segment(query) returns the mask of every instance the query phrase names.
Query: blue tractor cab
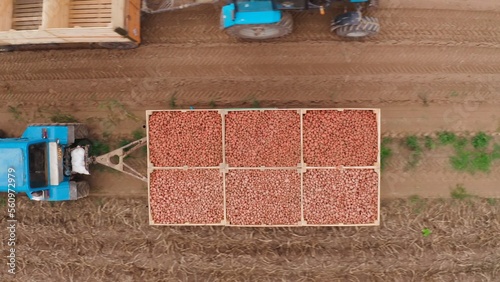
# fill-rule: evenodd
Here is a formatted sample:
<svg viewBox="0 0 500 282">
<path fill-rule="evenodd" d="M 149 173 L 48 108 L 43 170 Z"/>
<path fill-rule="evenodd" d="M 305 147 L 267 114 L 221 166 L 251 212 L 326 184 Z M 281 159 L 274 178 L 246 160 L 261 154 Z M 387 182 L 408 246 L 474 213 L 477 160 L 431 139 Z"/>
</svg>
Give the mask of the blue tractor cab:
<svg viewBox="0 0 500 282">
<path fill-rule="evenodd" d="M 86 126 L 76 123 L 66 124 L 33 124 L 27 127 L 20 138 L 0 138 L 0 192 L 16 193 L 24 193 L 32 200 L 54 201 L 75 200 L 87 196 L 89 192 L 89 183 L 80 178 L 72 172 L 70 151 L 76 148 L 79 140 L 84 140 L 88 133 Z M 88 147 L 77 147 L 85 150 L 86 159 L 88 155 Z"/>
<path fill-rule="evenodd" d="M 226 30 L 229 35 L 242 39 L 261 40 L 281 37 L 290 34 L 293 30 L 293 19 L 289 11 L 319 10 L 321 14 L 324 14 L 324 9 L 332 6 L 333 3 L 339 3 L 344 4 L 344 13 L 333 18 L 331 22 L 331 31 L 342 37 L 349 38 L 362 38 L 375 35 L 379 32 L 380 26 L 377 19 L 373 17 L 363 16 L 363 12 L 376 6 L 375 0 L 230 0 L 230 3 L 224 6 L 221 13 L 221 28 Z"/>
</svg>

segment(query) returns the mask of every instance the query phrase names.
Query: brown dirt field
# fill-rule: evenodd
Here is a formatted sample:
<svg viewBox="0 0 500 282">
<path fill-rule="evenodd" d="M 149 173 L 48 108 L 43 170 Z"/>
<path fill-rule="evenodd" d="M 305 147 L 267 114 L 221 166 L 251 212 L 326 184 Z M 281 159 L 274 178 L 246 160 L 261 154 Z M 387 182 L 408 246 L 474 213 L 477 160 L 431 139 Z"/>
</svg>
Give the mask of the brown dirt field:
<svg viewBox="0 0 500 282">
<path fill-rule="evenodd" d="M 466 0 L 431 1 L 389 0 L 376 13 L 383 27 L 380 36 L 361 42 L 343 42 L 328 33 L 329 18 L 310 13 L 294 14 L 295 30 L 291 36 L 273 42 L 245 43 L 230 38 L 219 30 L 218 10 L 210 5 L 146 17 L 143 22 L 144 45 L 134 50 L 58 50 L 34 52 L 0 53 L 0 127 L 13 135 L 20 135 L 28 122 L 48 121 L 58 113 L 70 114 L 89 125 L 95 137 L 110 136 L 113 141 L 128 136 L 145 123 L 145 110 L 170 108 L 174 97 L 176 107 L 250 107 L 256 100 L 264 107 L 378 107 L 382 109 L 382 132 L 384 136 L 421 135 L 440 130 L 500 132 L 500 52 L 500 2 L 493 0 L 476 1 Z M 19 281 L 215 281 L 231 279 L 261 281 L 284 279 L 290 281 L 490 281 L 500 276 L 498 205 L 431 201 L 418 213 L 413 212 L 412 204 L 396 198 L 418 194 L 424 197 L 450 197 L 450 189 L 461 183 L 474 195 L 500 198 L 499 181 L 500 165 L 495 165 L 490 174 L 472 175 L 450 171 L 446 152 L 440 151 L 426 156 L 417 168 L 404 172 L 405 155 L 397 153 L 382 174 L 382 218 L 380 227 L 354 228 L 254 229 L 228 228 L 158 228 L 148 226 L 146 184 L 121 174 L 94 169 L 92 197 L 73 203 L 27 203 L 24 197 L 20 198 L 18 235 Z M 129 160 L 145 172 L 144 158 Z M 419 232 L 428 226 L 434 233 L 425 239 Z M 1 270 L 0 281 L 13 279 Z M 2 227 L 2 238 L 8 236 Z M 3 239 L 2 250 L 7 248 Z"/>
<path fill-rule="evenodd" d="M 87 198 L 77 202 L 55 203 L 33 203 L 23 198 L 18 201 L 18 281 L 246 281 L 494 281 L 500 274 L 500 241 L 497 236 L 500 231 L 500 205 L 476 200 L 397 200 L 383 201 L 381 211 L 381 227 L 291 228 L 156 227 L 148 225 L 147 199 L 107 199 Z M 422 234 L 422 228 L 429 228 L 433 234 L 425 238 Z M 11 281 L 12 277 L 1 271 L 0 280 Z M 1 238 L 7 238 L 6 229 L 2 227 Z"/>
</svg>

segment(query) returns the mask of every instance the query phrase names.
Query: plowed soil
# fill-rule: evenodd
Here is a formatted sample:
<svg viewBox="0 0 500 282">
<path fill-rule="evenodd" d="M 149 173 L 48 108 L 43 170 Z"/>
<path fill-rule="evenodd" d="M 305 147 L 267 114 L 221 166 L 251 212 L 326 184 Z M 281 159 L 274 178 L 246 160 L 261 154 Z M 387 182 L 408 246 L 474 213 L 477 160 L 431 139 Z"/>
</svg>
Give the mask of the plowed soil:
<svg viewBox="0 0 500 282">
<path fill-rule="evenodd" d="M 344 42 L 329 33 L 330 14 L 321 16 L 313 12 L 294 14 L 294 33 L 283 39 L 261 43 L 238 42 L 219 30 L 219 10 L 214 4 L 145 17 L 143 21 L 144 44 L 135 50 L 64 50 L 0 53 L 0 127 L 11 135 L 20 135 L 28 122 L 48 122 L 54 116 L 68 114 L 90 125 L 94 139 L 109 135 L 115 140 L 126 137 L 145 124 L 145 110 L 175 108 L 246 107 L 376 107 L 382 109 L 382 132 L 384 136 L 423 135 L 440 130 L 499 133 L 500 126 L 500 1 L 455 0 L 433 1 L 387 0 L 373 13 L 381 21 L 382 31 L 378 37 L 358 42 Z M 428 154 L 417 168 L 409 172 L 403 169 L 404 157 L 395 155 L 382 175 L 382 196 L 386 202 L 383 206 L 381 228 L 272 229 L 191 228 L 155 228 L 147 226 L 147 184 L 121 174 L 93 169 L 92 197 L 73 203 L 23 203 L 19 211 L 19 281 L 214 281 L 241 280 L 264 281 L 282 278 L 288 281 L 417 281 L 493 281 L 499 277 L 499 232 L 498 205 L 433 202 L 414 215 L 410 205 L 391 198 L 418 194 L 424 197 L 449 197 L 451 188 L 460 183 L 475 195 L 500 198 L 498 165 L 488 174 L 472 175 L 451 171 L 445 153 Z M 145 159 L 131 159 L 133 165 L 145 172 Z M 12 280 L 2 265 L 0 281 Z M 434 232 L 428 237 L 423 237 L 420 230 L 426 226 Z M 2 250 L 6 250 L 6 229 L 2 228 Z M 96 196 L 106 196 L 137 199 L 102 199 Z"/>
</svg>

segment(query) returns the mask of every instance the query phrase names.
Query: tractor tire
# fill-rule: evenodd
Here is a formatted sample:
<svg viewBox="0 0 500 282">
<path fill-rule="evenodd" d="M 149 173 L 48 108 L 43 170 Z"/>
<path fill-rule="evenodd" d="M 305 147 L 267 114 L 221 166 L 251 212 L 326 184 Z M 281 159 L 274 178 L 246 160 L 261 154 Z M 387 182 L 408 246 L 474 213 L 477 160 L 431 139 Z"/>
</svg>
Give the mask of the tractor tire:
<svg viewBox="0 0 500 282">
<path fill-rule="evenodd" d="M 349 38 L 362 38 L 372 36 L 378 34 L 380 30 L 380 26 L 377 18 L 372 17 L 368 17 L 364 16 L 361 20 L 359 24 L 355 25 L 347 25 L 339 27 L 335 27 L 333 20 L 332 23 L 332 31 L 335 31 L 337 35 L 342 37 Z"/>
<path fill-rule="evenodd" d="M 84 139 L 85 139 L 89 136 L 89 132 L 88 128 L 85 124 L 77 123 L 79 124 L 75 124 L 74 134 L 75 136 L 75 140 Z"/>
<path fill-rule="evenodd" d="M 125 50 L 134 49 L 138 47 L 138 44 L 134 42 L 101 42 L 96 44 L 98 44 L 98 46 L 108 49 L 110 49 Z"/>
<path fill-rule="evenodd" d="M 281 20 L 277 23 L 273 24 L 249 25 L 237 25 L 227 28 L 226 31 L 229 35 L 237 38 L 251 40 L 262 40 L 282 37 L 290 34 L 293 30 L 293 19 L 290 13 L 282 12 L 282 16 Z"/>
<path fill-rule="evenodd" d="M 81 123 L 32 123 L 34 124 L 29 124 L 29 126 L 74 126 L 74 139 L 76 140 L 81 139 L 85 139 L 89 136 L 89 132 L 88 128 L 85 124 Z"/>
<path fill-rule="evenodd" d="M 79 199 L 84 198 L 88 196 L 90 192 L 90 184 L 86 181 L 78 181 L 77 183 L 76 181 L 77 187 L 77 199 Z"/>
</svg>

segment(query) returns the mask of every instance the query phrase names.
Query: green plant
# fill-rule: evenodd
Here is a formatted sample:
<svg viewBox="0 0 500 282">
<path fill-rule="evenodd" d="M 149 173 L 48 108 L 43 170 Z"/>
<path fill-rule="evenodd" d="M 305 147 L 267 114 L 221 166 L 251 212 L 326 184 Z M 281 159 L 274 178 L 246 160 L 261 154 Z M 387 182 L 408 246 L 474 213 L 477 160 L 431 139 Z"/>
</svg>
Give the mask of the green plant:
<svg viewBox="0 0 500 282">
<path fill-rule="evenodd" d="M 467 147 L 468 142 L 466 138 L 464 137 L 457 137 L 455 140 L 454 144 L 453 142 L 453 147 L 454 147 L 456 151 L 460 151 L 464 149 L 465 149 L 466 145 Z"/>
<path fill-rule="evenodd" d="M 425 136 L 424 139 L 424 144 L 425 148 L 429 149 L 430 150 L 434 149 L 436 148 L 436 144 L 432 138 L 433 137 L 427 136 Z"/>
<path fill-rule="evenodd" d="M 22 113 L 16 105 L 16 107 L 10 106 L 8 106 L 8 112 L 12 114 L 16 120 L 21 120 L 21 117 Z"/>
<path fill-rule="evenodd" d="M 118 147 L 122 147 L 127 145 L 132 142 L 131 140 L 127 139 L 120 139 L 118 143 Z"/>
<path fill-rule="evenodd" d="M 422 234 L 424 237 L 428 237 L 432 232 L 430 229 L 426 228 L 422 229 Z"/>
<path fill-rule="evenodd" d="M 451 97 L 456 97 L 460 94 L 456 91 L 452 91 L 450 94 Z"/>
<path fill-rule="evenodd" d="M 416 204 L 421 202 L 422 200 L 420 196 L 418 195 L 411 195 L 409 198 L 409 199 L 412 204 Z"/>
<path fill-rule="evenodd" d="M 466 171 L 469 166 L 471 155 L 469 152 L 462 152 L 464 151 L 457 153 L 457 155 L 451 157 L 450 160 L 452 166 L 455 170 L 462 171 Z"/>
<path fill-rule="evenodd" d="M 473 155 L 471 166 L 471 168 L 474 172 L 476 170 L 486 172 L 490 171 L 491 166 L 492 162 L 492 159 L 490 155 L 484 152 L 476 152 Z"/>
<path fill-rule="evenodd" d="M 414 151 L 421 151 L 421 147 L 418 140 L 417 136 L 414 135 L 406 137 L 405 142 L 405 144 L 409 150 Z"/>
<path fill-rule="evenodd" d="M 98 156 L 110 152 L 110 148 L 108 144 L 102 142 L 97 140 L 93 142 L 91 148 L 90 146 L 89 154 L 92 156 Z"/>
<path fill-rule="evenodd" d="M 253 99 L 252 102 L 252 107 L 255 108 L 259 108 L 261 107 L 260 103 L 261 102 L 256 99 Z"/>
<path fill-rule="evenodd" d="M 69 114 L 66 114 L 60 113 L 59 112 L 50 117 L 51 122 L 58 123 L 77 123 L 78 121 L 75 117 Z"/>
<path fill-rule="evenodd" d="M 384 137 L 381 143 L 381 157 L 380 155 L 381 161 L 381 170 L 382 170 L 386 167 L 388 159 L 392 156 L 392 149 L 388 147 L 388 143 L 389 145 L 392 141 L 392 139 L 388 137 Z"/>
<path fill-rule="evenodd" d="M 474 148 L 477 149 L 483 149 L 487 148 L 490 141 L 491 141 L 492 137 L 488 135 L 483 132 L 479 132 L 474 137 L 473 136 L 471 141 Z"/>
<path fill-rule="evenodd" d="M 492 160 L 499 159 L 500 159 L 500 144 L 494 144 L 493 150 L 491 154 L 491 156 Z"/>
<path fill-rule="evenodd" d="M 412 168 L 416 166 L 420 160 L 421 159 L 422 149 L 417 136 L 412 135 L 407 137 L 406 138 L 404 143 L 407 148 L 412 151 L 410 158 L 408 162 L 408 167 Z"/>
<path fill-rule="evenodd" d="M 216 108 L 217 106 L 215 101 L 214 100 L 210 100 L 209 105 L 211 108 Z"/>
<path fill-rule="evenodd" d="M 5 197 L 1 197 L 0 200 L 0 207 L 5 207 L 7 205 L 7 201 Z"/>
<path fill-rule="evenodd" d="M 458 200 L 463 200 L 471 197 L 471 195 L 467 193 L 466 188 L 459 184 L 457 184 L 455 188 L 451 192 L 451 197 Z"/>
<path fill-rule="evenodd" d="M 420 197 L 421 196 L 415 195 L 413 195 L 409 197 L 409 200 L 412 205 L 412 208 L 413 212 L 418 213 L 419 213 L 422 211 L 426 204 L 425 200 Z"/>
<path fill-rule="evenodd" d="M 450 161 L 454 169 L 460 171 L 467 171 L 471 173 L 478 171 L 486 172 L 490 171 L 491 166 L 492 162 L 492 156 L 485 152 L 481 152 L 459 151 L 456 155 L 451 157 Z"/>
<path fill-rule="evenodd" d="M 134 140 L 138 140 L 141 139 L 146 136 L 146 134 L 144 130 L 142 129 L 137 129 L 132 132 L 132 136 Z"/>
<path fill-rule="evenodd" d="M 169 103 L 171 108 L 173 109 L 177 107 L 176 101 L 177 101 L 176 95 L 174 93 L 170 98 L 170 99 Z"/>
<path fill-rule="evenodd" d="M 444 131 L 438 133 L 438 139 L 440 143 L 440 144 L 445 145 L 454 143 L 456 140 L 456 136 L 454 133 L 446 131 Z"/>
<path fill-rule="evenodd" d="M 487 203 L 491 205 L 496 205 L 497 200 L 494 198 L 487 198 Z"/>
<path fill-rule="evenodd" d="M 98 206 L 102 206 L 104 205 L 104 201 L 103 199 L 99 197 L 99 199 L 98 197 L 95 201 L 95 204 Z"/>
</svg>

